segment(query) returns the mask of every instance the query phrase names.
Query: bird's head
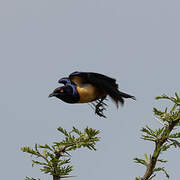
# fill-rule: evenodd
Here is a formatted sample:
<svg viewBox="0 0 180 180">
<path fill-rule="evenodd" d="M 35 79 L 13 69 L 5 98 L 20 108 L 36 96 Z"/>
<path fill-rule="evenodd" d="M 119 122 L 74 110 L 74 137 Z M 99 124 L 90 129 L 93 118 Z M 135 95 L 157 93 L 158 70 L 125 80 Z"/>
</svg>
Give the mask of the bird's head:
<svg viewBox="0 0 180 180">
<path fill-rule="evenodd" d="M 73 94 L 73 88 L 70 86 L 61 86 L 63 87 L 59 87 L 54 90 L 50 95 L 49 93 L 49 97 L 55 97 L 62 100 L 63 101 L 69 103 L 76 103 L 78 101 L 79 97 L 77 95 Z"/>
<path fill-rule="evenodd" d="M 61 99 L 62 95 L 63 97 L 65 92 L 64 87 L 59 87 L 57 88 L 50 94 L 49 95 L 48 97 L 56 97 L 60 99 Z"/>
</svg>

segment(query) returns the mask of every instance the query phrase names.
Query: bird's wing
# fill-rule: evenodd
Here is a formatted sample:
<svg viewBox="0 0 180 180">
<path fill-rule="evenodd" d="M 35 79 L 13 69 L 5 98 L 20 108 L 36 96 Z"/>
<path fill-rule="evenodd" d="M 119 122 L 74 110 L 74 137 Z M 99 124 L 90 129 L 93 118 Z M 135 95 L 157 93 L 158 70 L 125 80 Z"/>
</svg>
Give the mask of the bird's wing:
<svg viewBox="0 0 180 180">
<path fill-rule="evenodd" d="M 82 86 L 82 85 L 87 83 L 87 73 L 81 72 L 76 72 L 78 71 L 74 72 L 69 75 L 69 79 L 74 82 L 77 86 Z"/>
<path fill-rule="evenodd" d="M 116 80 L 110 77 L 106 76 L 102 74 L 90 72 L 75 72 L 71 74 L 70 74 L 69 78 L 75 83 L 79 86 L 83 85 L 84 84 L 91 84 L 102 91 L 103 92 L 107 93 L 115 102 L 118 107 L 118 105 L 119 101 L 122 105 L 124 102 L 123 98 L 130 98 L 135 99 L 135 97 L 125 93 L 119 91 L 118 89 L 118 85 L 116 82 Z"/>
<path fill-rule="evenodd" d="M 102 74 L 91 72 L 81 72 L 75 71 L 77 72 L 74 72 L 69 75 L 69 79 L 73 81 L 75 83 L 79 85 L 85 84 L 88 83 L 92 84 L 97 87 L 101 88 L 101 85 L 103 81 L 105 81 L 111 84 L 111 85 L 115 85 L 117 88 L 118 86 L 115 82 L 117 81 L 114 79 L 109 77 Z"/>
</svg>

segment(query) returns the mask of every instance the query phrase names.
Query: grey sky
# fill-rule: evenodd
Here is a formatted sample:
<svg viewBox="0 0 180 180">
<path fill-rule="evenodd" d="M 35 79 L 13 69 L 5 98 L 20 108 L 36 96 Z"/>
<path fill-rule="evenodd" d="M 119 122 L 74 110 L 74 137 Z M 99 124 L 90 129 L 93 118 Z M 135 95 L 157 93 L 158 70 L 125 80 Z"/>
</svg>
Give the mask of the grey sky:
<svg viewBox="0 0 180 180">
<path fill-rule="evenodd" d="M 39 172 L 39 168 L 31 168 L 31 158 L 20 151 L 20 147 L 26 145 L 42 144 L 57 141 L 60 137 L 56 128 L 61 126 L 70 130 L 73 125 L 81 129 L 87 126 L 101 130 L 102 141 L 97 145 L 98 151 L 92 152 L 81 150 L 72 154 L 75 170 L 72 175 L 77 175 L 73 180 L 108 179 L 124 179 L 129 180 L 144 174 L 144 168 L 133 163 L 133 158 L 137 156 L 142 157 L 144 153 L 152 153 L 153 144 L 140 140 L 140 128 L 147 124 L 156 127 L 160 125 L 153 120 L 152 109 L 154 105 L 163 106 L 155 102 L 154 97 L 163 94 L 173 95 L 175 91 L 180 93 L 179 79 L 180 59 L 180 2 L 176 0 L 55 0 L 0 0 L 0 77 L 1 91 L 0 95 L 1 123 L 0 129 L 1 145 L 0 156 L 1 179 L 14 179 L 20 180 L 27 176 L 50 180 L 51 176 L 42 176 Z M 138 101 L 127 100 L 124 107 L 117 110 L 113 103 L 109 102 L 107 114 L 108 119 L 103 119 L 96 117 L 88 105 L 69 105 L 55 99 L 48 99 L 48 94 L 58 85 L 56 80 L 76 70 L 83 71 L 92 71 L 102 73 L 116 78 L 120 86 L 121 90 L 136 96 Z M 179 152 L 175 150 L 171 150 L 162 157 L 169 160 L 166 166 L 171 176 L 170 180 L 178 180 L 180 176 L 179 165 Z M 157 177 L 160 180 L 164 180 L 165 176 L 160 173 Z"/>
</svg>

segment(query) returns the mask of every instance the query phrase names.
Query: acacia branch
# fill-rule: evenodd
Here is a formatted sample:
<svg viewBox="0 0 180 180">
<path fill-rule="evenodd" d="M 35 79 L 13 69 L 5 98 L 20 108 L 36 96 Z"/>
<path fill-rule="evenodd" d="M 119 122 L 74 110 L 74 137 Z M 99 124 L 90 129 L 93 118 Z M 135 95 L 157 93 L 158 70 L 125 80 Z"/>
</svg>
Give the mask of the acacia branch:
<svg viewBox="0 0 180 180">
<path fill-rule="evenodd" d="M 152 129 L 147 125 L 143 128 L 141 130 L 144 134 L 142 135 L 142 139 L 150 141 L 155 143 L 154 151 L 153 151 L 152 155 L 148 156 L 147 154 L 144 155 L 146 159 L 134 158 L 135 163 L 138 163 L 143 165 L 147 168 L 143 177 L 136 177 L 136 180 L 150 180 L 156 176 L 156 172 L 157 172 L 161 171 L 165 173 L 166 177 L 169 178 L 169 176 L 164 167 L 156 167 L 157 163 L 158 162 L 162 163 L 166 163 L 168 161 L 161 159 L 159 159 L 159 155 L 163 152 L 168 150 L 172 145 L 176 148 L 180 148 L 180 142 L 176 139 L 180 139 L 180 132 L 178 132 L 172 133 L 172 132 L 176 127 L 180 126 L 180 98 L 177 93 L 175 93 L 175 97 L 169 97 L 165 95 L 159 96 L 155 98 L 158 99 L 167 99 L 174 103 L 169 111 L 168 110 L 167 106 L 164 111 L 159 110 L 155 108 L 153 108 L 154 114 L 156 118 L 154 118 L 164 126 L 162 128 Z"/>
<path fill-rule="evenodd" d="M 21 148 L 22 151 L 30 154 L 38 158 L 40 158 L 40 160 L 32 160 L 34 166 L 34 164 L 41 166 L 41 172 L 52 175 L 53 176 L 53 180 L 59 180 L 63 178 L 68 178 L 73 177 L 75 176 L 69 176 L 73 169 L 73 166 L 70 164 L 71 162 L 70 154 L 67 152 L 78 149 L 82 147 L 86 147 L 91 150 L 96 150 L 95 147 L 96 144 L 100 139 L 101 138 L 96 136 L 99 134 L 99 131 L 91 128 L 85 128 L 83 132 L 79 131 L 77 128 L 73 127 L 71 131 L 67 132 L 66 130 L 61 127 L 57 128 L 65 137 L 62 141 L 58 142 L 54 142 L 52 146 L 50 146 L 47 144 L 43 145 L 39 145 L 35 144 L 35 148 L 31 148 L 27 146 Z M 35 180 L 37 179 L 29 178 L 27 176 L 26 180 Z"/>
<path fill-rule="evenodd" d="M 169 124 L 164 130 L 162 134 L 161 138 L 157 139 L 155 142 L 155 148 L 153 154 L 153 155 L 150 159 L 149 163 L 146 166 L 146 170 L 144 176 L 140 179 L 143 180 L 147 180 L 153 175 L 153 171 L 156 165 L 159 155 L 162 150 L 162 148 L 160 147 L 162 147 L 164 143 L 168 141 L 168 138 L 170 134 L 173 129 L 180 121 L 180 119 L 178 119 L 176 120 L 169 123 Z"/>
</svg>

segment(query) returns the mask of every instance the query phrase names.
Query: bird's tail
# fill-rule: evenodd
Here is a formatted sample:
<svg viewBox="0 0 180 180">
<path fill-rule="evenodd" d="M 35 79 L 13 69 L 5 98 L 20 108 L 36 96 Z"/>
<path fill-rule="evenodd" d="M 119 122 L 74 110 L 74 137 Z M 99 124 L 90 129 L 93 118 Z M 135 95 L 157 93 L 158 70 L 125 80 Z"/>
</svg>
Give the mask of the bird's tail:
<svg viewBox="0 0 180 180">
<path fill-rule="evenodd" d="M 116 104 L 118 108 L 118 106 L 120 102 L 123 106 L 124 102 L 124 99 L 122 98 L 130 98 L 135 100 L 137 99 L 133 96 L 123 92 L 119 91 L 118 88 L 112 88 L 108 93 L 109 95 Z"/>
<path fill-rule="evenodd" d="M 112 99 L 116 104 L 118 108 L 119 103 L 124 104 L 124 99 L 122 98 L 131 98 L 135 100 L 135 97 L 126 93 L 122 92 L 118 90 L 118 84 L 117 84 L 115 79 L 109 77 L 101 74 L 95 73 L 89 73 L 88 79 L 89 78 L 91 83 L 97 87 L 105 91 Z"/>
<path fill-rule="evenodd" d="M 118 90 L 119 97 L 120 96 L 126 98 L 130 98 L 135 100 L 137 99 L 133 96 L 126 93 L 122 92 Z"/>
</svg>

